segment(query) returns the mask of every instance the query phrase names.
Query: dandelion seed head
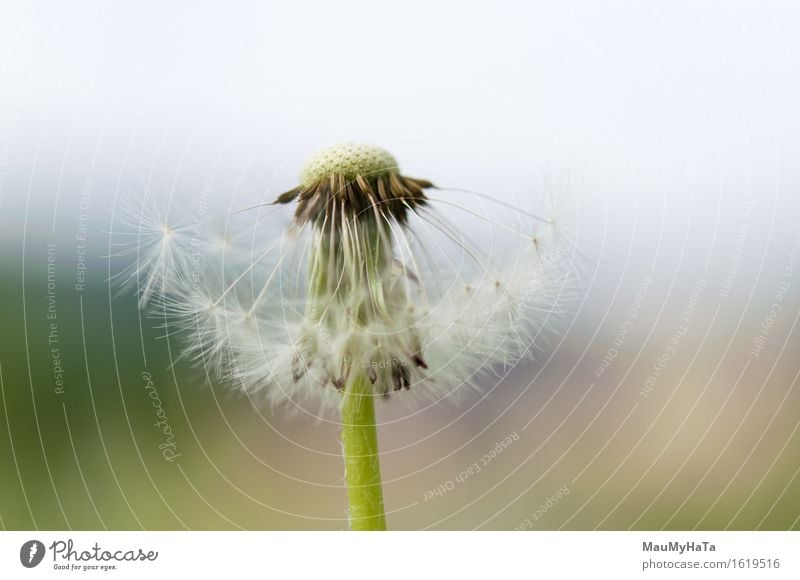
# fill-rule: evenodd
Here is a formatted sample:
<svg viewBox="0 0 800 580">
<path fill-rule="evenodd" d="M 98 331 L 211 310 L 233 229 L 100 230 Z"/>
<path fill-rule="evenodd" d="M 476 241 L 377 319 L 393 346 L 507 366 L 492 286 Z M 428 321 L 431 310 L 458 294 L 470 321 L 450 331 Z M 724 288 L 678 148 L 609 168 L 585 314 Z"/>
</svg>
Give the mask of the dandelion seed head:
<svg viewBox="0 0 800 580">
<path fill-rule="evenodd" d="M 460 400 L 463 395 L 480 390 L 481 376 L 507 369 L 539 347 L 576 293 L 574 233 L 562 231 L 571 221 L 559 218 L 557 199 L 547 198 L 547 218 L 524 210 L 511 210 L 514 218 L 505 220 L 488 209 L 474 211 L 449 197 L 443 188 L 439 200 L 431 198 L 432 182 L 402 175 L 394 158 L 382 148 L 364 145 L 336 145 L 314 156 L 302 170 L 299 186 L 277 197 L 276 204 L 295 204 L 294 218 L 288 229 L 270 228 L 238 212 L 206 223 L 166 223 L 160 214 L 142 216 L 136 239 L 136 264 L 129 266 L 155 316 L 166 323 L 165 334 L 183 337 L 182 357 L 250 395 L 271 404 L 317 415 L 337 409 L 345 386 L 356 376 L 366 377 L 375 395 L 392 400 L 441 402 Z M 459 228 L 465 218 L 480 222 L 490 234 L 476 235 Z"/>
</svg>

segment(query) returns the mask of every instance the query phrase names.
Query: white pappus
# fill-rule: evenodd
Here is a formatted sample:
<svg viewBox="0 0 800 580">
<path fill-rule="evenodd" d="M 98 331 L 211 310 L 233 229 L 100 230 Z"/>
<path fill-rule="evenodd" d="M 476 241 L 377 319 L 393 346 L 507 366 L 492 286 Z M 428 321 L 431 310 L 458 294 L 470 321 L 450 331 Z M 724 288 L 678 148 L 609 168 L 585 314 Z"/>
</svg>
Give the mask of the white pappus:
<svg viewBox="0 0 800 580">
<path fill-rule="evenodd" d="M 441 189 L 426 180 L 403 176 L 391 154 L 375 146 L 347 144 L 328 148 L 310 160 L 301 173 L 299 186 L 279 196 L 277 200 L 204 221 L 178 215 L 178 207 L 152 212 L 129 205 L 117 212 L 113 235 L 123 237 L 117 257 L 128 262 L 118 279 L 137 288 L 141 304 L 165 322 L 167 333 L 181 335 L 182 356 L 214 370 L 220 378 L 259 398 L 317 415 L 339 408 L 343 386 L 359 372 L 368 378 L 375 394 L 390 399 L 450 401 L 479 386 L 480 372 L 495 372 L 530 354 L 559 320 L 578 289 L 578 226 L 573 198 L 564 189 L 547 188 L 533 212 L 470 191 Z M 290 224 L 280 224 L 275 214 L 289 206 L 295 208 Z"/>
</svg>

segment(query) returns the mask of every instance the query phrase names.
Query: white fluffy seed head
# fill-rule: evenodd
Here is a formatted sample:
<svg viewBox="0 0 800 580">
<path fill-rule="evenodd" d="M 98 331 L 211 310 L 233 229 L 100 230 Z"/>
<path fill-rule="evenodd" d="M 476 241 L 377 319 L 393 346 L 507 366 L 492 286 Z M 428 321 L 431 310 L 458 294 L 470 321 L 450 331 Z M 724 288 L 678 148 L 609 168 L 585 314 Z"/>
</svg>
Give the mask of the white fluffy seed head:
<svg viewBox="0 0 800 580">
<path fill-rule="evenodd" d="M 339 408 L 341 388 L 358 373 L 368 378 L 375 393 L 393 400 L 455 401 L 479 387 L 481 373 L 502 371 L 536 350 L 577 290 L 575 237 L 562 231 L 556 213 L 543 220 L 526 211 L 510 212 L 488 201 L 478 210 L 459 205 L 443 189 L 439 198 L 411 208 L 401 221 L 377 204 L 368 211 L 356 215 L 334 200 L 320 219 L 290 234 L 236 214 L 225 218 L 225 245 L 219 244 L 219 221 L 162 227 L 164 219 L 143 219 L 133 247 L 150 249 L 130 254 L 141 258 L 126 271 L 139 286 L 141 298 L 169 320 L 168 332 L 184 336 L 183 358 L 210 369 L 251 396 L 314 415 Z M 342 162 L 355 171 L 397 168 L 393 158 L 378 147 L 335 148 L 307 165 L 303 176 L 318 181 L 323 171 L 343 172 Z M 483 226 L 472 231 L 461 225 L 469 221 Z"/>
</svg>

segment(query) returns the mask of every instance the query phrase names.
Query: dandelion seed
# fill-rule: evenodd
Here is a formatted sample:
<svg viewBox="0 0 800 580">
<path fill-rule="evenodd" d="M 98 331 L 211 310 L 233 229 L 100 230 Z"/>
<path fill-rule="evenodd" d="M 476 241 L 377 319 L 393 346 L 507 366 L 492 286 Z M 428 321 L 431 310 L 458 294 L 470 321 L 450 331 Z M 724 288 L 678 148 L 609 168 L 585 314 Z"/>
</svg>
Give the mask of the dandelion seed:
<svg viewBox="0 0 800 580">
<path fill-rule="evenodd" d="M 208 235 L 203 224 L 171 226 L 160 217 L 143 219 L 135 248 L 139 261 L 123 273 L 126 279 L 138 281 L 142 303 L 154 303 L 167 319 L 168 331 L 185 334 L 184 358 L 216 369 L 219 375 L 248 393 L 310 413 L 341 412 L 353 528 L 380 528 L 384 525 L 372 398 L 445 401 L 478 387 L 478 373 L 511 365 L 532 351 L 532 344 L 551 323 L 571 285 L 574 238 L 561 233 L 555 220 L 499 203 L 496 212 L 475 211 L 425 179 L 404 175 L 389 152 L 374 146 L 347 144 L 328 148 L 309 160 L 301 172 L 298 186 L 278 196 L 272 207 L 294 204 L 292 226 L 265 243 L 254 234 L 268 230 L 260 216 L 246 228 L 233 223 L 247 212 L 226 215 L 224 235 Z M 464 217 L 482 222 L 487 239 L 464 233 L 456 224 Z M 497 217 L 505 211 L 513 216 L 509 221 Z M 501 237 L 510 243 L 493 246 Z M 478 193 L 481 203 L 493 203 Z"/>
</svg>

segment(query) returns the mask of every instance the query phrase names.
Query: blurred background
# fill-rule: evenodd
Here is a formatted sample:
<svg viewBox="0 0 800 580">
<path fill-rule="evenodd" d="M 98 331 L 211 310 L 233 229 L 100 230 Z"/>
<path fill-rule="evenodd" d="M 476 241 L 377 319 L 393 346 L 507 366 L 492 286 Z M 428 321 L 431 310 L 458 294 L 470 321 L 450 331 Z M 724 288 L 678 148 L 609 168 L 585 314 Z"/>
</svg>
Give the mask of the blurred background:
<svg viewBox="0 0 800 580">
<path fill-rule="evenodd" d="M 174 361 L 177 345 L 137 308 L 136 298 L 110 285 L 109 217 L 123 200 L 209 199 L 221 207 L 241 208 L 293 188 L 303 161 L 321 147 L 343 141 L 377 143 L 393 152 L 406 173 L 512 200 L 526 197 L 543 168 L 580 177 L 583 218 L 592 225 L 580 234 L 592 250 L 584 291 L 558 336 L 535 359 L 485 381 L 485 391 L 458 407 L 380 406 L 380 439 L 389 527 L 400 529 L 800 529 L 800 341 L 798 330 L 800 275 L 800 41 L 795 31 L 800 11 L 792 2 L 473 2 L 406 2 L 389 5 L 345 0 L 333 3 L 4 2 L 0 30 L 0 403 L 0 526 L 6 529 L 344 529 L 346 500 L 337 425 L 266 409 Z"/>
</svg>

